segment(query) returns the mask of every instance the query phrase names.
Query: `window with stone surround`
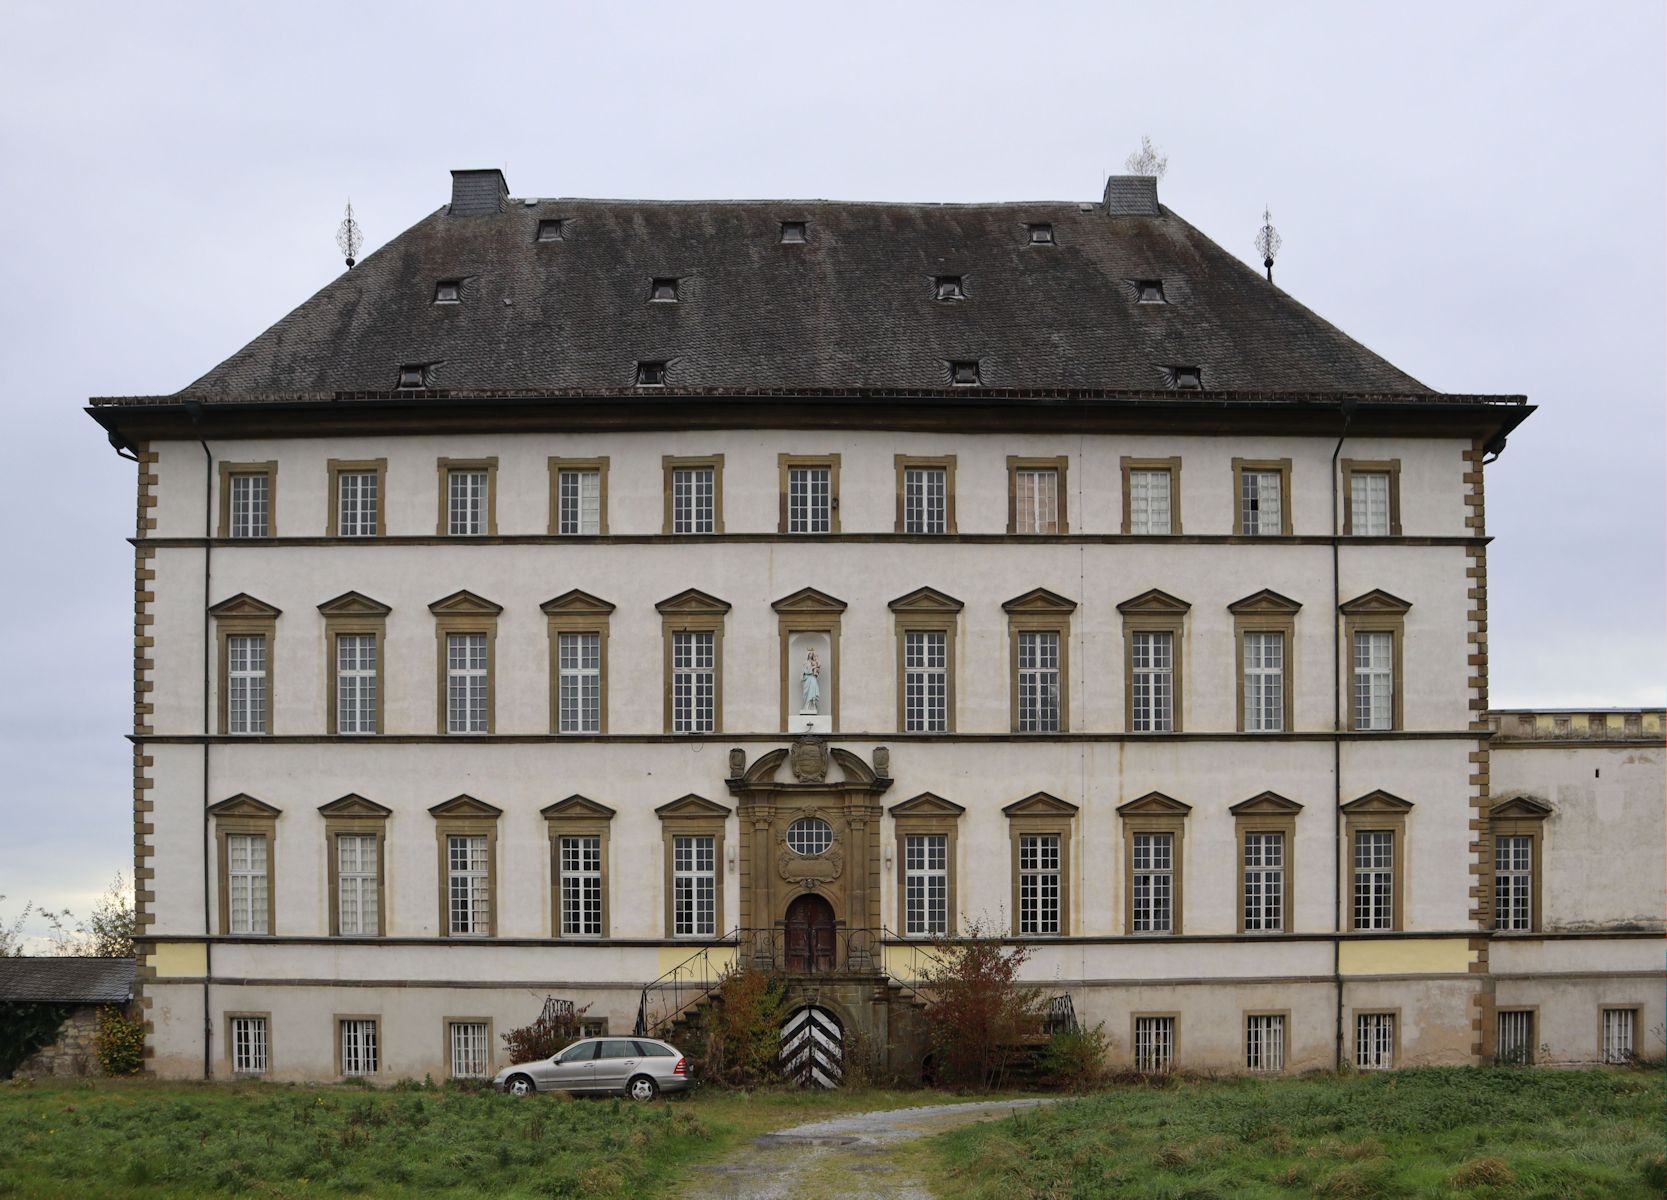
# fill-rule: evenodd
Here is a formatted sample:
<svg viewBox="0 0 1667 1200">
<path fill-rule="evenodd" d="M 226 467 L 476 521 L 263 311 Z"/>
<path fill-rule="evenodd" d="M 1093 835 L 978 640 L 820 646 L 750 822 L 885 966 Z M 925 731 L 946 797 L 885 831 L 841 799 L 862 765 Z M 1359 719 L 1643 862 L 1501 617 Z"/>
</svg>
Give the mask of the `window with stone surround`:
<svg viewBox="0 0 1667 1200">
<path fill-rule="evenodd" d="M 1008 456 L 1008 533 L 1023 535 L 1063 534 L 1068 532 L 1066 483 L 1068 459 L 1062 456 L 1054 458 L 1029 458 Z"/>
</svg>

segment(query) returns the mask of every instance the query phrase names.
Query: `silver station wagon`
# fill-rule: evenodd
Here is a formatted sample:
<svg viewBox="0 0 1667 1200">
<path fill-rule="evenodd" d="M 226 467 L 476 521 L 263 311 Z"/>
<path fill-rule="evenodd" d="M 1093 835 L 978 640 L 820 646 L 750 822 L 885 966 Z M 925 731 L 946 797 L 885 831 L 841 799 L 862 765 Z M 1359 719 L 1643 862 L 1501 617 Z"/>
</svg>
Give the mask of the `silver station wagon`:
<svg viewBox="0 0 1667 1200">
<path fill-rule="evenodd" d="M 519 1096 L 539 1091 L 565 1091 L 577 1094 L 621 1094 L 640 1101 L 652 1100 L 658 1093 L 684 1091 L 690 1086 L 687 1061 L 682 1052 L 665 1042 L 644 1038 L 590 1038 L 573 1043 L 552 1058 L 510 1066 L 499 1072 L 492 1082 L 498 1090 Z"/>
</svg>

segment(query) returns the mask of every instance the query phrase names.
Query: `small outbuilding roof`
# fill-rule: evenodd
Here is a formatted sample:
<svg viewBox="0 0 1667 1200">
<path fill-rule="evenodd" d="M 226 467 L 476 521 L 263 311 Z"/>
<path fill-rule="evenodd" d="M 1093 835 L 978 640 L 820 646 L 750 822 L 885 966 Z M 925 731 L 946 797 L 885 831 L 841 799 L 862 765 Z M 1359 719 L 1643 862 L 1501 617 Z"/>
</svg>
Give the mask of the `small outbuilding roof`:
<svg viewBox="0 0 1667 1200">
<path fill-rule="evenodd" d="M 136 960 L 129 958 L 54 957 L 0 957 L 0 1002 L 29 1002 L 75 1004 L 125 1004 L 131 999 Z"/>
</svg>

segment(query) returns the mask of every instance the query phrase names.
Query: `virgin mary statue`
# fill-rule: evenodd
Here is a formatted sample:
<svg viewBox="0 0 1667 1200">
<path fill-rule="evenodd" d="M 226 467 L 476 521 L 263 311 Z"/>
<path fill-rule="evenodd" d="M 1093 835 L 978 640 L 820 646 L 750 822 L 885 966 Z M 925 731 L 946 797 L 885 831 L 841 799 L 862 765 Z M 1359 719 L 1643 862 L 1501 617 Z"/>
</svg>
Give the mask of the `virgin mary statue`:
<svg viewBox="0 0 1667 1200">
<path fill-rule="evenodd" d="M 807 650 L 805 663 L 801 675 L 802 697 L 801 715 L 814 715 L 819 713 L 820 689 L 820 675 L 821 667 L 814 648 Z"/>
</svg>

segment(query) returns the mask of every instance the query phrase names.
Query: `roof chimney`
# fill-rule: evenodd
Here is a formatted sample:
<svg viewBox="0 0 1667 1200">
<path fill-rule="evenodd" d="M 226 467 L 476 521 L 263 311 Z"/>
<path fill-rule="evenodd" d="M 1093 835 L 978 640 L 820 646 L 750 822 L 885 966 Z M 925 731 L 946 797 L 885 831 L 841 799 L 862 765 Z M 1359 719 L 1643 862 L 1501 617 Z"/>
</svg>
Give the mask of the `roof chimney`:
<svg viewBox="0 0 1667 1200">
<path fill-rule="evenodd" d="M 452 193 L 449 211 L 450 216 L 474 216 L 499 214 L 505 210 L 508 193 L 507 184 L 501 171 L 497 169 L 452 170 Z"/>
<path fill-rule="evenodd" d="M 1141 175 L 1108 176 L 1104 194 L 1104 204 L 1107 214 L 1113 216 L 1154 216 L 1161 215 L 1157 194 L 1157 180 L 1155 176 Z"/>
</svg>

